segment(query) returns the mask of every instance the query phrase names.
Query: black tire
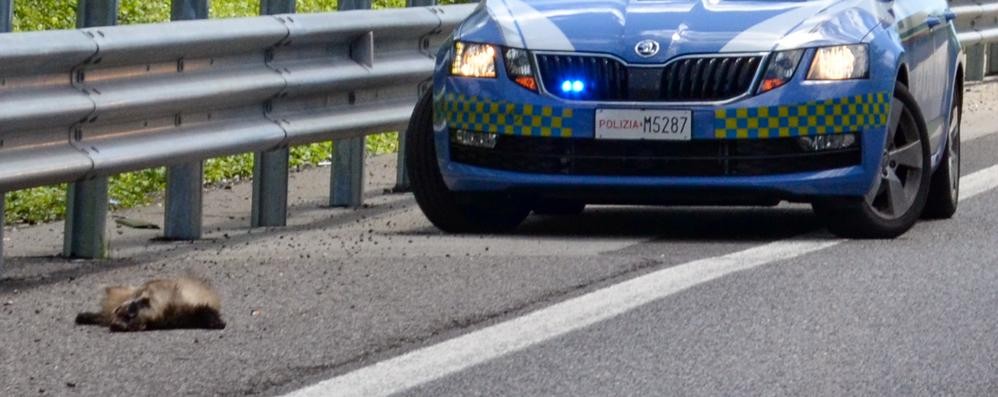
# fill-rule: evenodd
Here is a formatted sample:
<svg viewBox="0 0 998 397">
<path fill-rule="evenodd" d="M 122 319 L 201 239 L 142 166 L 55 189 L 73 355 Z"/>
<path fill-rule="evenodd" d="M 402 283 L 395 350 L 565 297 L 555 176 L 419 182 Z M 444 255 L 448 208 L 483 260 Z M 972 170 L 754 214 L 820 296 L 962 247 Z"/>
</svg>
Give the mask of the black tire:
<svg viewBox="0 0 998 397">
<path fill-rule="evenodd" d="M 859 197 L 818 200 L 813 205 L 814 210 L 824 221 L 830 231 L 839 236 L 849 238 L 895 238 L 905 233 L 917 222 L 926 205 L 931 179 L 931 164 L 928 135 L 924 119 L 916 101 L 904 85 L 899 82 L 895 88 L 891 110 L 889 133 L 885 148 L 881 175 L 867 197 Z M 921 159 L 906 157 L 904 161 L 899 160 L 902 152 L 911 156 L 921 155 Z M 912 165 L 902 165 L 907 162 Z"/>
<path fill-rule="evenodd" d="M 428 219 L 440 230 L 451 233 L 498 233 L 512 231 L 526 218 L 530 211 L 530 206 L 510 196 L 498 194 L 494 195 L 482 194 L 476 195 L 474 200 L 462 200 L 458 193 L 450 191 L 444 182 L 440 172 L 433 135 L 433 115 L 432 92 L 427 92 L 420 99 L 413 112 L 406 134 L 406 166 L 415 198 L 419 206 Z"/>
<path fill-rule="evenodd" d="M 948 219 L 953 217 L 957 210 L 959 202 L 959 187 L 961 171 L 960 160 L 961 135 L 962 107 L 960 99 L 960 94 L 957 87 L 954 92 L 954 97 L 951 118 L 947 131 L 948 135 L 943 157 L 939 166 L 933 176 L 926 206 L 921 217 L 927 219 Z"/>
<path fill-rule="evenodd" d="M 542 199 L 536 202 L 533 207 L 533 212 L 538 215 L 553 216 L 571 216 L 578 215 L 584 212 L 586 205 L 584 202 L 568 200 Z"/>
</svg>

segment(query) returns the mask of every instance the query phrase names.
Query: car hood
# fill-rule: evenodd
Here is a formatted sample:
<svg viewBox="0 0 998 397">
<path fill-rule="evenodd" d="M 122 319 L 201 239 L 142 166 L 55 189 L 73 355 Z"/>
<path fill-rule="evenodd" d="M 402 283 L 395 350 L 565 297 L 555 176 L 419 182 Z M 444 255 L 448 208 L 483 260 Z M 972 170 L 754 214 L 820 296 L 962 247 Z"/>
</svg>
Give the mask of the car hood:
<svg viewBox="0 0 998 397">
<path fill-rule="evenodd" d="M 461 39 L 497 42 L 504 45 L 539 50 L 610 53 L 632 63 L 656 63 L 684 54 L 728 52 L 762 52 L 789 46 L 800 46 L 823 42 L 859 41 L 879 22 L 877 0 L 762 1 L 754 0 L 483 0 L 482 5 L 460 32 Z M 640 57 L 635 50 L 637 42 L 650 39 L 660 43 L 660 53 L 651 57 Z"/>
</svg>

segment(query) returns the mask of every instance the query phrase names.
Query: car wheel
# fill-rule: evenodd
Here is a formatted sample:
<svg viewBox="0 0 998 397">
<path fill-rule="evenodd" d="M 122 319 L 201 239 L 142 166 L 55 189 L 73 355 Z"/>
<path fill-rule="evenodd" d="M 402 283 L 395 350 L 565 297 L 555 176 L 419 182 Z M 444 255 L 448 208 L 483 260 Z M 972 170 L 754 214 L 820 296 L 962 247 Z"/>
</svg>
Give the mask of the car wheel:
<svg viewBox="0 0 998 397">
<path fill-rule="evenodd" d="M 910 229 L 921 215 L 927 200 L 931 174 L 929 143 L 925 122 L 917 103 L 904 85 L 898 83 L 894 93 L 886 142 L 881 162 L 881 172 L 866 197 L 821 200 L 814 203 L 814 209 L 825 221 L 830 231 L 842 237 L 857 238 L 895 238 Z"/>
<path fill-rule="evenodd" d="M 568 200 L 540 199 L 533 207 L 533 212 L 538 215 L 561 216 L 565 216 L 580 215 L 584 210 L 587 205 L 583 202 Z"/>
<path fill-rule="evenodd" d="M 456 192 L 450 191 L 444 182 L 440 172 L 433 135 L 433 118 L 432 93 L 428 92 L 421 97 L 413 112 L 406 134 L 406 164 L 413 192 L 418 205 L 430 222 L 443 231 L 453 233 L 495 233 L 509 231 L 516 228 L 529 215 L 530 207 L 512 197 L 501 195 L 477 195 L 471 200 L 464 199 Z"/>
<path fill-rule="evenodd" d="M 959 187 L 961 172 L 960 156 L 962 107 L 959 102 L 958 98 L 955 98 L 951 115 L 946 148 L 940 165 L 933 175 L 927 203 L 922 215 L 925 219 L 949 219 L 955 214 L 959 201 Z"/>
</svg>

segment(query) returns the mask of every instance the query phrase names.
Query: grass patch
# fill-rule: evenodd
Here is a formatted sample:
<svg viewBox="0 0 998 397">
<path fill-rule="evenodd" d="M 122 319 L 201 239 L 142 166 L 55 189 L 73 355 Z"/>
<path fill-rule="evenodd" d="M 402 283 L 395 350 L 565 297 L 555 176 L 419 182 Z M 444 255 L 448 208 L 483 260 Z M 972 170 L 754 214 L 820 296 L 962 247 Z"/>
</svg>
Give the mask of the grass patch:
<svg viewBox="0 0 998 397">
<path fill-rule="evenodd" d="M 66 209 L 66 184 L 34 188 L 6 193 L 6 210 L 4 214 L 6 224 L 33 224 L 57 221 L 64 218 Z M 109 187 L 110 209 L 115 210 L 147 205 L 159 200 L 166 188 L 166 171 L 164 167 L 143 170 L 116 175 L 110 178 Z M 251 177 L 253 172 L 253 153 L 237 155 L 205 160 L 204 173 L 204 181 L 206 185 L 216 185 L 237 182 Z M 309 145 L 291 147 L 289 164 L 292 169 L 313 166 L 329 161 L 332 154 L 332 142 L 326 142 Z M 368 136 L 366 140 L 366 149 L 369 154 L 376 155 L 396 152 L 398 148 L 398 133 L 393 132 Z"/>
<path fill-rule="evenodd" d="M 25 31 L 59 29 L 71 29 L 75 27 L 77 0 L 18 0 L 14 2 L 13 31 Z M 118 24 L 151 23 L 170 21 L 170 0 L 119 0 Z M 209 18 L 243 17 L 259 15 L 259 0 L 210 0 L 209 5 Z M 302 13 L 328 12 L 337 10 L 338 2 L 334 0 L 297 0 L 296 11 Z M 405 7 L 405 0 L 373 0 L 372 9 Z M 456 4 L 470 1 L 452 0 L 440 0 L 439 4 Z"/>
</svg>

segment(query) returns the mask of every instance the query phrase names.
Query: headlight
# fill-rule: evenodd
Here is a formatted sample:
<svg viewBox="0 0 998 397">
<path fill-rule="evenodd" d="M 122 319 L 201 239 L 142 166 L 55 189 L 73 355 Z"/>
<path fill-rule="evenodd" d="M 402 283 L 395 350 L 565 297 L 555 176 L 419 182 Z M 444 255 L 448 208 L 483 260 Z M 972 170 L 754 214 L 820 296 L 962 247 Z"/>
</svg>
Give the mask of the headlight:
<svg viewBox="0 0 998 397">
<path fill-rule="evenodd" d="M 799 50 L 784 51 L 775 53 L 771 58 L 768 65 L 761 84 L 759 88 L 759 93 L 763 93 L 774 89 L 784 85 L 792 79 L 805 50 Z"/>
<path fill-rule="evenodd" d="M 528 51 L 514 48 L 507 48 L 504 53 L 505 63 L 508 76 L 517 84 L 532 91 L 537 91 L 538 87 L 537 81 L 534 75 L 532 62 Z"/>
<path fill-rule="evenodd" d="M 496 58 L 497 50 L 495 46 L 487 44 L 475 44 L 469 43 L 455 42 L 455 52 L 451 70 L 451 74 L 455 76 L 485 78 L 496 78 Z"/>
<path fill-rule="evenodd" d="M 870 61 L 868 45 L 864 44 L 818 48 L 808 74 L 808 80 L 839 80 L 862 79 L 868 78 Z"/>
</svg>

